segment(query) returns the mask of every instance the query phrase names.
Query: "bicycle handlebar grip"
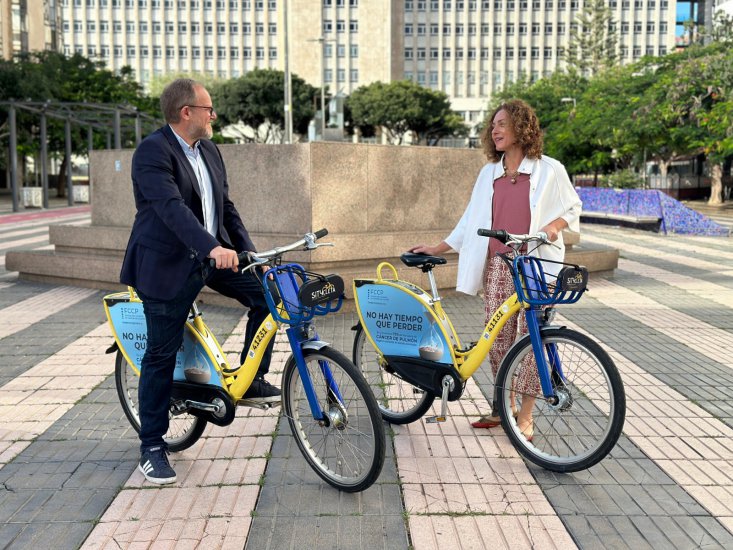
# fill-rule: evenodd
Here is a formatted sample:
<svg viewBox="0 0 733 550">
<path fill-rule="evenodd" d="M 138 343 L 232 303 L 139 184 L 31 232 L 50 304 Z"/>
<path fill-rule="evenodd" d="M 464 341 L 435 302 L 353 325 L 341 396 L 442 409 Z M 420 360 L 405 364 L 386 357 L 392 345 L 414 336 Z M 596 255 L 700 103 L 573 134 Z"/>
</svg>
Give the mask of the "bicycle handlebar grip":
<svg viewBox="0 0 733 550">
<path fill-rule="evenodd" d="M 239 268 L 245 267 L 250 264 L 250 260 L 249 253 L 246 251 L 237 254 Z M 212 268 L 216 268 L 216 261 L 212 258 L 208 258 L 208 265 Z"/>
<path fill-rule="evenodd" d="M 479 228 L 477 231 L 477 235 L 485 237 L 494 238 L 498 240 L 503 243 L 506 243 L 508 239 L 508 233 L 504 230 L 493 230 L 489 229 Z"/>
<path fill-rule="evenodd" d="M 319 239 L 327 235 L 328 234 L 328 230 L 325 228 L 323 228 L 319 230 L 314 232 L 314 235 L 316 239 Z"/>
</svg>

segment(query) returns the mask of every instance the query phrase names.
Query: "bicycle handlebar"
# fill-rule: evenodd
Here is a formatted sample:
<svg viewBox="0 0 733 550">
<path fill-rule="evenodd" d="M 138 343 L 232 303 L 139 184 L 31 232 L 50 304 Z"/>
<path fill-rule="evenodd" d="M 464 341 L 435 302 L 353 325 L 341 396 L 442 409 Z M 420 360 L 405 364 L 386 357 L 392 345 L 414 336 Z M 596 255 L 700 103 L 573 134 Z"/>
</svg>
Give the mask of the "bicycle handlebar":
<svg viewBox="0 0 733 550">
<path fill-rule="evenodd" d="M 245 264 L 241 271 L 249 270 L 257 266 L 266 264 L 287 252 L 299 249 L 306 250 L 312 250 L 322 246 L 333 246 L 333 243 L 316 243 L 315 241 L 327 235 L 328 231 L 325 227 L 312 233 L 307 233 L 300 239 L 288 245 L 286 245 L 261 252 L 241 252 L 237 255 L 240 263 L 240 267 Z M 209 265 L 215 268 L 215 261 L 209 258 Z"/>
<path fill-rule="evenodd" d="M 477 235 L 491 238 L 495 238 L 505 245 L 510 246 L 517 247 L 530 242 L 538 242 L 542 244 L 548 244 L 557 247 L 554 243 L 550 242 L 546 233 L 541 231 L 534 234 L 512 234 L 504 230 L 496 230 L 480 228 L 477 231 Z"/>
</svg>

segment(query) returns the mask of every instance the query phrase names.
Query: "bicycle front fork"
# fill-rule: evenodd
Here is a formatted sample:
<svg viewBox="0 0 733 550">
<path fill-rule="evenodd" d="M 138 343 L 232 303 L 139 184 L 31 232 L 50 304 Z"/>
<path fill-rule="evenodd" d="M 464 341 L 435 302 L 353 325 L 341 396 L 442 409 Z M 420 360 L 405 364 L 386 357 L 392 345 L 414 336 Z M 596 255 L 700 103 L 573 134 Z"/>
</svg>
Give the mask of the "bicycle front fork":
<svg viewBox="0 0 733 550">
<path fill-rule="evenodd" d="M 565 380 L 556 344 L 551 343 L 543 344 L 541 337 L 541 329 L 550 323 L 555 314 L 553 308 L 548 308 L 544 310 L 537 308 L 530 308 L 524 310 L 528 330 L 537 367 L 538 374 L 543 395 L 551 404 L 556 404 L 557 399 L 556 386 Z M 498 412 L 498 388 L 495 387 L 492 405 L 492 415 L 496 416 Z"/>
</svg>

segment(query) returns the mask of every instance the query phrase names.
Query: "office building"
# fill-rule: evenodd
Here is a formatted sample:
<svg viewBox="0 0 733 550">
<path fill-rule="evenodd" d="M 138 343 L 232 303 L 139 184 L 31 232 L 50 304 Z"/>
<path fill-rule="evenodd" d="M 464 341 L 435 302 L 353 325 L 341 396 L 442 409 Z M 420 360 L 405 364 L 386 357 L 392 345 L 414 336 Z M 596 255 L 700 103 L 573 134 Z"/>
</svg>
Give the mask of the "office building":
<svg viewBox="0 0 733 550">
<path fill-rule="evenodd" d="M 289 0 L 290 69 L 314 86 L 321 86 L 321 76 L 330 91 L 348 93 L 366 83 L 407 79 L 447 93 L 455 109 L 462 112 L 468 122 L 478 122 L 492 93 L 524 74 L 534 80 L 563 66 L 563 54 L 568 45 L 570 32 L 583 5 L 582 0 Z M 219 78 L 238 77 L 255 68 L 284 68 L 284 41 L 283 0 L 57 0 L 63 3 L 64 48 L 67 53 L 77 52 L 105 61 L 108 67 L 116 70 L 130 64 L 143 85 L 168 72 L 200 73 Z M 613 14 L 620 45 L 618 54 L 622 63 L 630 63 L 646 55 L 663 55 L 675 48 L 676 0 L 606 0 Z"/>
<path fill-rule="evenodd" d="M 63 37 L 61 33 L 61 0 L 0 0 L 0 54 L 3 59 L 10 59 L 15 55 L 22 52 L 50 50 L 60 51 Z"/>
</svg>

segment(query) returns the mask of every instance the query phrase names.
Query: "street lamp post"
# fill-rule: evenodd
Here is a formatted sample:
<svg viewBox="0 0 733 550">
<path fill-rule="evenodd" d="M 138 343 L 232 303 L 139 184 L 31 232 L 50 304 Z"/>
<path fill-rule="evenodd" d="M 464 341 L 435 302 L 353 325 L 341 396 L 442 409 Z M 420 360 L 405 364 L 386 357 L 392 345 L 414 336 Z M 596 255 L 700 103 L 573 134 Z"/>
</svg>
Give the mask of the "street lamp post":
<svg viewBox="0 0 733 550">
<path fill-rule="evenodd" d="M 283 0 L 283 7 L 284 29 L 284 128 L 285 135 L 284 142 L 288 144 L 292 143 L 293 124 L 292 109 L 292 83 L 289 63 L 288 20 L 288 8 L 289 0 Z"/>
<path fill-rule="evenodd" d="M 333 42 L 333 39 L 327 39 L 321 35 L 319 38 L 307 40 L 310 42 L 319 42 L 321 46 L 321 61 L 320 65 L 321 79 L 321 95 L 320 99 L 321 107 L 321 139 L 323 140 L 325 136 L 325 52 L 326 42 Z"/>
</svg>

